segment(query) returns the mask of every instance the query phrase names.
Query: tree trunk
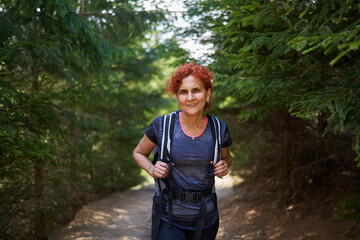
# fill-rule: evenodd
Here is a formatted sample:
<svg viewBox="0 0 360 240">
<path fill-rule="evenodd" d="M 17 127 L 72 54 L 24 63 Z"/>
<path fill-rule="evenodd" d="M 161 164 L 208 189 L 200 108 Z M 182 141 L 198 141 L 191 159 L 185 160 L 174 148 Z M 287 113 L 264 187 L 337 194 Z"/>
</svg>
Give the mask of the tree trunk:
<svg viewBox="0 0 360 240">
<path fill-rule="evenodd" d="M 291 133 L 290 119 L 291 117 L 288 112 L 284 111 L 280 116 L 281 126 L 281 131 L 279 131 L 279 137 L 282 139 L 279 139 L 280 147 L 280 154 L 278 160 L 277 169 L 278 167 L 277 176 L 277 180 L 278 184 L 277 184 L 280 188 L 283 193 L 284 191 L 283 199 L 282 197 L 281 202 L 287 202 L 290 198 L 292 194 L 292 190 L 291 188 L 289 176 L 290 176 L 291 146 L 290 138 L 289 137 Z"/>
<path fill-rule="evenodd" d="M 327 115 L 323 112 L 322 111 L 320 115 L 318 115 L 317 131 L 320 137 L 319 142 L 319 150 L 317 158 L 317 160 L 321 159 L 324 155 L 325 157 L 326 152 L 325 135 L 322 138 L 322 134 L 324 134 L 324 131 L 327 125 L 326 116 Z"/>
<path fill-rule="evenodd" d="M 44 182 L 43 175 L 43 167 L 42 160 L 40 159 L 34 159 L 34 180 L 35 200 L 35 204 L 34 227 L 34 234 L 36 238 L 37 239 L 42 240 L 49 239 L 47 238 L 46 229 L 46 224 L 45 215 L 43 207 Z M 31 93 L 35 93 L 36 92 L 40 89 L 40 85 L 38 81 L 38 74 L 33 74 Z"/>
</svg>

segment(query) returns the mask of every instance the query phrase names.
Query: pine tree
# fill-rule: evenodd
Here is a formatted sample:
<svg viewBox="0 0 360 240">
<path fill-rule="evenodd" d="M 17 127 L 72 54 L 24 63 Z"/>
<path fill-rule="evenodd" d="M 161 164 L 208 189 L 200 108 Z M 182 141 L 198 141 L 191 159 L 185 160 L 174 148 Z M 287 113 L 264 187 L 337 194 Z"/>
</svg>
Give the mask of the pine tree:
<svg viewBox="0 0 360 240">
<path fill-rule="evenodd" d="M 350 127 L 358 139 L 359 133 L 358 97 L 359 85 L 358 72 L 359 67 L 357 59 L 359 42 L 355 39 L 358 38 L 359 17 L 358 6 L 355 1 L 299 1 L 281 2 L 253 1 L 240 4 L 235 1 L 225 1 L 226 9 L 231 12 L 226 23 L 222 28 L 222 34 L 226 39 L 223 44 L 226 55 L 231 61 L 234 68 L 240 70 L 237 75 L 242 77 L 234 84 L 227 85 L 229 91 L 234 91 L 246 104 L 256 103 L 260 104 L 262 110 L 271 109 L 275 106 L 283 106 L 289 109 L 290 113 L 301 118 L 315 121 L 324 125 L 321 121 L 327 121 L 325 131 L 344 131 L 345 127 Z"/>
<path fill-rule="evenodd" d="M 153 32 L 155 27 L 163 18 L 163 12 L 146 12 L 137 1 L 58 1 L 52 0 L 36 1 L 8 0 L 0 3 L 0 142 L 0 238 L 9 239 L 46 239 L 53 226 L 69 220 L 76 209 L 88 200 L 87 194 L 105 192 L 131 186 L 139 182 L 139 168 L 134 167 L 131 151 L 141 135 L 155 104 L 159 102 L 160 91 L 148 86 L 150 79 L 161 72 L 156 63 L 161 57 L 158 50 L 145 47 L 146 35 Z"/>
<path fill-rule="evenodd" d="M 330 173 L 340 174 L 344 168 L 356 174 L 355 165 L 360 166 L 359 137 L 359 93 L 360 89 L 359 72 L 359 4 L 355 1 L 330 0 L 326 1 L 266 1 L 262 0 L 248 1 L 227 0 L 223 1 L 204 0 L 190 6 L 189 13 L 194 21 L 193 27 L 186 32 L 200 36 L 206 32 L 211 32 L 205 41 L 214 44 L 215 53 L 209 56 L 213 62 L 208 66 L 215 71 L 216 99 L 223 115 L 237 116 L 241 123 L 230 126 L 236 143 L 233 150 L 240 161 L 234 163 L 256 163 L 257 177 L 266 176 L 269 186 L 281 192 L 280 196 L 285 205 L 303 194 L 309 181 L 318 185 L 330 183 L 331 178 Z"/>
</svg>

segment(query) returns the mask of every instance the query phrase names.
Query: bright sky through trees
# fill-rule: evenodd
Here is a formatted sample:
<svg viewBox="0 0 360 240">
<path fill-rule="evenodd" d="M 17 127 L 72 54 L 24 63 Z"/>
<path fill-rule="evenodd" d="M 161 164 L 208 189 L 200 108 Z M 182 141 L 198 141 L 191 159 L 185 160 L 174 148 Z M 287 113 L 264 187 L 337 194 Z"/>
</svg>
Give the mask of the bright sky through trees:
<svg viewBox="0 0 360 240">
<path fill-rule="evenodd" d="M 190 28 L 190 21 L 195 21 L 198 19 L 184 19 L 183 12 L 184 14 L 187 10 L 184 5 L 184 1 L 180 0 L 143 0 L 143 6 L 147 11 L 154 10 L 160 10 L 158 9 L 165 10 L 171 12 L 176 15 L 176 19 L 173 24 L 177 28 Z M 207 44 L 205 45 L 200 43 L 200 39 L 193 37 L 185 37 L 187 38 L 178 39 L 180 46 L 190 52 L 190 56 L 196 59 L 202 59 L 209 64 L 209 59 L 204 59 L 204 54 L 208 54 L 214 52 L 212 44 Z M 172 37 L 174 33 L 170 32 L 165 34 L 161 35 L 162 38 L 167 39 Z M 203 37 L 205 38 L 210 36 L 211 32 L 207 32 Z"/>
</svg>

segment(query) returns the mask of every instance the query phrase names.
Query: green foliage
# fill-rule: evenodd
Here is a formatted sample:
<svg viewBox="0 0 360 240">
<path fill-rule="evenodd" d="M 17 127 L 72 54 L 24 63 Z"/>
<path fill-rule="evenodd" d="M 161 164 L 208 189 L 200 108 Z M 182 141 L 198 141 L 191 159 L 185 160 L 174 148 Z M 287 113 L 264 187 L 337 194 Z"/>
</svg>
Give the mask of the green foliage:
<svg viewBox="0 0 360 240">
<path fill-rule="evenodd" d="M 163 90 L 148 87 L 155 76 L 163 77 L 162 70 L 157 63 L 169 54 L 165 45 L 158 49 L 146 47 L 146 35 L 152 33 L 157 25 L 164 19 L 164 14 L 159 12 L 147 12 L 142 9 L 141 4 L 135 1 L 102 1 L 10 0 L 0 2 L 0 183 L 0 239 L 45 239 L 55 226 L 70 220 L 75 210 L 91 199 L 90 195 L 107 193 L 119 189 L 125 189 L 142 181 L 140 171 L 132 159 L 132 150 L 142 135 L 152 111 L 163 104 L 161 98 Z M 177 43 L 172 43 L 174 49 Z"/>
<path fill-rule="evenodd" d="M 229 0 L 220 1 L 210 0 L 202 0 L 188 5 L 190 17 L 194 22 L 186 34 L 196 34 L 200 37 L 207 32 L 211 32 L 205 42 L 214 44 L 215 53 L 206 57 L 213 59 L 209 66 L 215 73 L 215 102 L 220 112 L 227 118 L 234 142 L 231 148 L 234 155 L 233 171 L 241 174 L 248 164 L 252 164 L 250 170 L 257 180 L 266 182 L 266 187 L 272 188 L 278 193 L 279 199 L 284 204 L 306 198 L 306 191 L 310 189 L 308 181 L 319 187 L 324 186 L 327 190 L 332 182 L 332 174 L 339 173 L 345 169 L 352 173 L 358 178 L 358 172 L 355 166 L 360 166 L 360 106 L 359 101 L 360 91 L 359 64 L 360 14 L 358 1 L 348 0 L 306 1 L 302 0 L 284 1 L 275 1 L 253 0 L 249 1 Z M 344 201 L 342 205 L 353 217 L 358 218 L 358 209 L 353 205 L 358 199 L 353 198 L 348 202 Z M 237 116 L 237 123 L 232 117 Z"/>
<path fill-rule="evenodd" d="M 353 195 L 348 197 L 344 200 L 340 202 L 338 204 L 343 212 L 342 214 L 335 214 L 335 217 L 342 220 L 351 218 L 356 219 L 360 219 L 360 194 L 355 194 Z"/>
<path fill-rule="evenodd" d="M 219 49 L 213 56 L 215 61 L 211 66 L 217 73 L 217 90 L 224 96 L 233 96 L 234 104 L 238 105 L 242 110 L 239 117 L 245 121 L 253 119 L 262 119 L 276 109 L 286 107 L 293 116 L 316 122 L 318 117 L 322 115 L 326 116 L 327 127 L 324 132 L 340 132 L 348 128 L 355 137 L 354 150 L 358 154 L 359 120 L 359 101 L 360 87 L 358 53 L 360 33 L 359 6 L 356 1 L 341 1 L 337 0 L 323 1 L 239 1 L 227 0 L 220 3 L 209 0 L 200 2 L 196 7 L 205 10 L 207 6 L 214 6 L 207 13 L 201 14 L 204 28 L 208 29 L 212 26 L 213 38 L 208 40 L 213 42 Z M 216 13 L 216 17 L 209 17 Z"/>
</svg>

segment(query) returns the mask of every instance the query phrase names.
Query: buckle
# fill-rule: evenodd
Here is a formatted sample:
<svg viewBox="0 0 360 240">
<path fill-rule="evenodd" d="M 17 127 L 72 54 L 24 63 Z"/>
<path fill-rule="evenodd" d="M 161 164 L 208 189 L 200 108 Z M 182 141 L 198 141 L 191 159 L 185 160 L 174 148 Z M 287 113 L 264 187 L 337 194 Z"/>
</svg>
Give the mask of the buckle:
<svg viewBox="0 0 360 240">
<path fill-rule="evenodd" d="M 176 194 L 176 198 L 182 201 L 199 201 L 201 198 L 202 197 L 200 192 L 193 192 L 195 193 L 189 192 L 177 192 Z"/>
<path fill-rule="evenodd" d="M 202 193 L 194 193 L 193 196 L 193 201 L 197 201 L 201 200 L 202 195 L 200 194 Z"/>
</svg>

